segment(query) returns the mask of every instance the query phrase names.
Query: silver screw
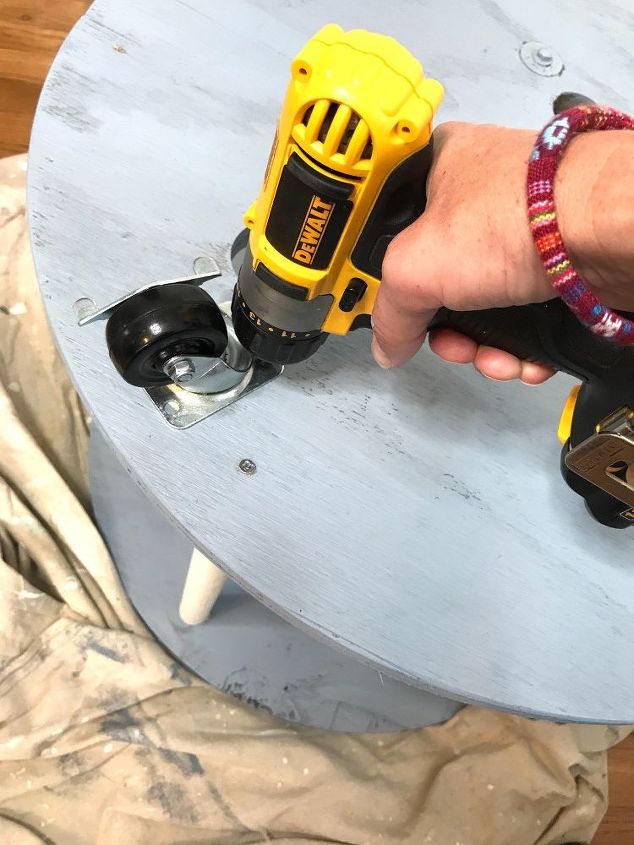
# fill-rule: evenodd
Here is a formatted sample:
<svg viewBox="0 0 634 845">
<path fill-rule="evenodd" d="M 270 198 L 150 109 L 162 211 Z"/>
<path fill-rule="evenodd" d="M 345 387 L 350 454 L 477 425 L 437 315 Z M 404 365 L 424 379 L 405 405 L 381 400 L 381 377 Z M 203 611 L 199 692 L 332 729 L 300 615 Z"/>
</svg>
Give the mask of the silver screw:
<svg viewBox="0 0 634 845">
<path fill-rule="evenodd" d="M 519 50 L 519 57 L 523 64 L 532 72 L 538 75 L 549 77 L 558 76 L 562 74 L 564 70 L 564 65 L 563 61 L 554 48 L 545 43 L 536 41 L 527 41 L 522 44 Z"/>
<path fill-rule="evenodd" d="M 238 466 L 240 471 L 248 475 L 253 475 L 257 471 L 257 467 L 254 461 L 247 458 L 240 461 Z"/>
<path fill-rule="evenodd" d="M 170 399 L 165 403 L 164 407 L 164 411 L 166 418 L 171 419 L 179 415 L 180 407 L 180 403 L 175 399 Z"/>
<path fill-rule="evenodd" d="M 545 67 L 549 66 L 553 63 L 554 59 L 554 53 L 549 47 L 543 46 L 537 49 L 535 53 L 535 59 L 537 63 Z"/>
<path fill-rule="evenodd" d="M 185 383 L 189 382 L 194 378 L 195 370 L 193 362 L 186 358 L 172 358 L 165 363 L 164 371 L 171 380 L 176 383 Z"/>
</svg>

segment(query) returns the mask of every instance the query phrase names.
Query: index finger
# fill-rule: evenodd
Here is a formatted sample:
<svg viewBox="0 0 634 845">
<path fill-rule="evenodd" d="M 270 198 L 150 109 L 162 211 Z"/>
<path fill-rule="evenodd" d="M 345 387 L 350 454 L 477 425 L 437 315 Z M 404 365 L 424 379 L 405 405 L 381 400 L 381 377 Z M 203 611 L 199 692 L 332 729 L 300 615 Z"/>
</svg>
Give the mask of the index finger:
<svg viewBox="0 0 634 845">
<path fill-rule="evenodd" d="M 428 326 L 437 309 L 419 310 L 414 308 L 411 300 L 394 286 L 383 282 L 379 288 L 372 317 L 373 338 L 372 345 L 372 353 L 377 363 L 384 368 L 398 367 L 411 358 L 423 344 Z"/>
</svg>

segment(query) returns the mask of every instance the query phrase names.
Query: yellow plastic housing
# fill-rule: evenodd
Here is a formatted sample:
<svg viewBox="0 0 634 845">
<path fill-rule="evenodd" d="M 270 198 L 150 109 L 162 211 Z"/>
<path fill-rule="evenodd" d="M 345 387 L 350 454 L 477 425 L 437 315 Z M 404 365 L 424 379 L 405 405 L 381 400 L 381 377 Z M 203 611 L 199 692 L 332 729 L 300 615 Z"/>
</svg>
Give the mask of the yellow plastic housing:
<svg viewBox="0 0 634 845">
<path fill-rule="evenodd" d="M 580 385 L 575 385 L 571 390 L 563 407 L 558 426 L 557 435 L 559 442 L 564 446 L 570 438 L 576 403 L 580 388 Z"/>
<path fill-rule="evenodd" d="M 356 269 L 351 260 L 353 249 L 384 182 L 398 164 L 428 144 L 431 136 L 433 118 L 443 95 L 443 88 L 437 81 L 425 78 L 421 64 L 394 38 L 361 30 L 346 32 L 333 23 L 321 29 L 302 49 L 291 64 L 291 75 L 260 195 L 245 215 L 245 223 L 250 229 L 250 246 L 255 268 L 259 262 L 284 281 L 308 289 L 307 300 L 330 292 L 335 298 L 322 326 L 323 331 L 346 335 L 358 314 L 371 314 L 380 280 Z M 277 251 L 266 237 L 267 222 L 284 167 L 294 152 L 316 172 L 352 185 L 350 197 L 353 207 L 327 269 L 317 270 Z M 363 279 L 368 287 L 361 301 L 349 312 L 342 311 L 336 304 L 352 278 Z"/>
</svg>

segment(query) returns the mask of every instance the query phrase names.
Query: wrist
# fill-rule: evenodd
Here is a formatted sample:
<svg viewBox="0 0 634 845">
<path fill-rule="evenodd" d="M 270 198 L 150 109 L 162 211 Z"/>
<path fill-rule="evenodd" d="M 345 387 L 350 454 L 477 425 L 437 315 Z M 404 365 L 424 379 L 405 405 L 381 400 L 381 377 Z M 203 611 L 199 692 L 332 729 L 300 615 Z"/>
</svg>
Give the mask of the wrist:
<svg viewBox="0 0 634 845">
<path fill-rule="evenodd" d="M 580 275 L 599 297 L 612 307 L 624 310 L 634 310 L 634 203 L 634 132 L 613 130 L 580 135 L 572 139 L 558 169 L 555 184 L 555 197 L 561 234 L 572 261 Z"/>
</svg>

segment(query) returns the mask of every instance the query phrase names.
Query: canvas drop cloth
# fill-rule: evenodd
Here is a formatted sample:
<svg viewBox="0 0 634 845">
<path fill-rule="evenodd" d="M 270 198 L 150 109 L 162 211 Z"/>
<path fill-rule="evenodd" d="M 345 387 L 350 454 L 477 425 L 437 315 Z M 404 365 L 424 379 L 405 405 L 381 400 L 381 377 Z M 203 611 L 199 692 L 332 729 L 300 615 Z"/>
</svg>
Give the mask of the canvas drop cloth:
<svg viewBox="0 0 634 845">
<path fill-rule="evenodd" d="M 194 677 L 155 643 L 129 605 L 107 551 L 90 518 L 86 474 L 87 421 L 52 344 L 31 267 L 24 211 L 24 157 L 0 163 L 0 845 L 245 845 L 249 843 L 344 843 L 353 845 L 545 845 L 590 841 L 606 807 L 606 749 L 626 733 L 611 728 L 555 725 L 468 707 L 443 726 L 392 734 L 344 735 L 288 725 L 240 703 Z"/>
</svg>

